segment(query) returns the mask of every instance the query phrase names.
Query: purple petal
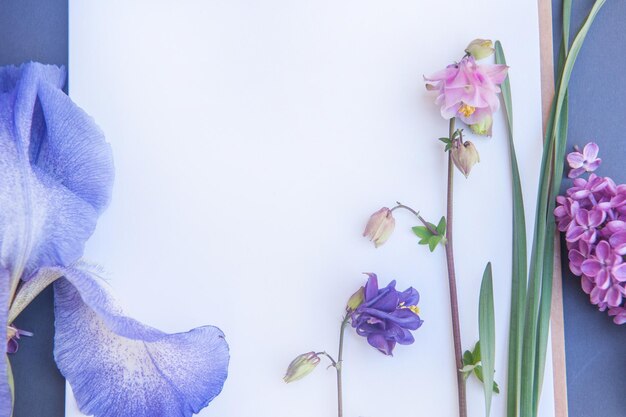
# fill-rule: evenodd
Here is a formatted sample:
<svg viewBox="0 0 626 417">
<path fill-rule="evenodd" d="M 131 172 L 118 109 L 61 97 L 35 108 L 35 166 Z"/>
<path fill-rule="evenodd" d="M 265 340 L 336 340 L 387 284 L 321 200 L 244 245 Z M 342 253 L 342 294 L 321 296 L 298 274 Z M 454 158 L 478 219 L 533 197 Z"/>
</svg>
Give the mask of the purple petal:
<svg viewBox="0 0 626 417">
<path fill-rule="evenodd" d="M 593 160 L 597 158 L 599 152 L 599 148 L 597 144 L 593 142 L 591 142 L 584 146 L 582 155 L 585 160 L 589 161 Z"/>
<path fill-rule="evenodd" d="M 608 289 L 606 296 L 606 302 L 608 303 L 609 307 L 617 307 L 621 305 L 622 301 L 622 295 L 618 288 L 617 289 L 614 285 L 612 287 Z"/>
<path fill-rule="evenodd" d="M 572 226 L 567 230 L 566 235 L 566 240 L 569 242 L 575 242 L 581 238 L 585 232 L 584 228 L 580 226 L 576 226 L 572 224 Z"/>
<path fill-rule="evenodd" d="M 4 265 L 11 264 L 13 273 L 27 276 L 40 266 L 67 265 L 75 261 L 82 255 L 84 243 L 92 233 L 99 213 L 108 201 L 113 175 L 111 153 L 100 132 L 91 119 L 60 90 L 65 78 L 65 71 L 57 67 L 28 62 L 19 68 L 11 67 L 0 72 L 0 85 L 4 94 L 0 97 L 0 114 L 11 115 L 0 119 L 0 164 L 4 178 L 0 185 L 0 226 L 3 251 L 1 260 Z"/>
<path fill-rule="evenodd" d="M 600 269 L 602 270 L 599 270 L 595 278 L 595 282 L 598 288 L 602 289 L 603 290 L 607 290 L 611 284 L 611 276 L 609 272 L 605 269 Z"/>
<path fill-rule="evenodd" d="M 592 172 L 598 169 L 598 168 L 601 164 L 602 160 L 599 158 L 591 162 L 587 163 L 585 163 L 585 167 L 584 167 L 587 172 Z"/>
<path fill-rule="evenodd" d="M 566 159 L 570 167 L 571 168 L 575 169 L 577 168 L 581 168 L 585 159 L 582 153 L 576 152 L 571 152 L 573 153 L 568 154 Z"/>
<path fill-rule="evenodd" d="M 378 283 L 376 274 L 372 273 L 366 273 L 367 276 L 368 274 L 368 280 L 365 286 L 365 301 L 369 301 L 375 298 L 378 294 Z"/>
<path fill-rule="evenodd" d="M 585 168 L 581 167 L 577 168 L 575 168 L 570 170 L 568 174 L 568 178 L 576 178 L 585 173 L 586 172 Z M 578 195 L 580 194 L 576 194 L 572 196 L 575 198 L 582 198 Z"/>
<path fill-rule="evenodd" d="M 581 270 L 586 276 L 590 277 L 594 277 L 603 269 L 603 264 L 596 259 L 586 259 L 581 265 Z"/>
<path fill-rule="evenodd" d="M 206 407 L 212 399 L 220 393 L 226 378 L 229 359 L 228 347 L 220 330 L 209 326 L 197 328 L 187 333 L 167 334 L 124 316 L 108 295 L 90 275 L 83 271 L 72 269 L 65 269 L 65 277 L 55 282 L 55 359 L 62 373 L 71 385 L 79 407 L 83 413 L 100 417 L 189 417 Z"/>
<path fill-rule="evenodd" d="M 595 254 L 597 258 L 601 261 L 606 261 L 604 260 L 610 259 L 609 258 L 611 254 L 611 249 L 609 245 L 606 241 L 602 241 L 597 245 L 596 249 Z"/>
<path fill-rule="evenodd" d="M 623 263 L 613 268 L 612 273 L 615 279 L 621 282 L 626 282 L 626 264 L 624 263 Z"/>
<path fill-rule="evenodd" d="M 0 343 L 3 353 L 0 357 L 0 417 L 9 417 L 12 413 L 12 395 L 8 380 L 9 376 L 8 369 L 8 359 L 6 354 L 7 328 L 8 312 L 10 285 L 10 276 L 7 270 L 0 268 Z"/>
<path fill-rule="evenodd" d="M 369 335 L 368 334 L 367 339 L 368 343 L 373 347 L 377 349 L 382 353 L 391 357 L 393 349 L 395 346 L 395 341 L 389 341 L 381 334 L 373 333 Z"/>
<path fill-rule="evenodd" d="M 603 211 L 599 209 L 594 209 L 590 211 L 589 212 L 589 226 L 592 227 L 596 227 L 602 224 L 606 218 L 606 213 Z"/>
</svg>

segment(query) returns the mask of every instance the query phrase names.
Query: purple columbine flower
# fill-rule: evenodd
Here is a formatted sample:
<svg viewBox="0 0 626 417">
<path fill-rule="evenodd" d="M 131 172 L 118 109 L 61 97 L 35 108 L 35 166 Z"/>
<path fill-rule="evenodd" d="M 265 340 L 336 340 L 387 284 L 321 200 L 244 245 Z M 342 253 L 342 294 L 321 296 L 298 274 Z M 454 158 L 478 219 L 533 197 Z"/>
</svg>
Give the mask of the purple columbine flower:
<svg viewBox="0 0 626 417">
<path fill-rule="evenodd" d="M 13 339 L 13 331 L 8 327 L 36 294 L 54 281 L 55 305 L 55 330 L 54 359 L 72 388 L 82 413 L 99 417 L 189 417 L 208 405 L 220 392 L 227 376 L 229 359 L 228 346 L 221 331 L 213 326 L 200 327 L 185 333 L 167 334 L 124 315 L 95 274 L 80 261 L 86 241 L 94 231 L 98 218 L 109 202 L 114 174 L 111 149 L 94 121 L 62 91 L 66 76 L 64 68 L 28 62 L 20 67 L 8 66 L 0 69 L 0 235 L 0 341 Z M 0 417 L 11 416 L 12 399 L 8 381 L 7 357 L 0 357 Z"/>
<path fill-rule="evenodd" d="M 368 280 L 365 286 L 365 298 L 363 302 L 352 314 L 352 325 L 358 334 L 367 338 L 368 343 L 385 355 L 391 355 L 396 344 L 408 345 L 414 343 L 414 338 L 410 330 L 417 330 L 423 323 L 419 316 L 419 309 L 417 305 L 419 301 L 419 293 L 411 287 L 402 292 L 395 290 L 396 281 L 391 281 L 387 287 L 379 289 L 376 274 L 368 273 Z"/>
<path fill-rule="evenodd" d="M 584 147 L 582 152 L 576 151 L 567 155 L 567 160 L 571 169 L 568 175 L 569 178 L 576 178 L 585 173 L 586 172 L 593 172 L 601 165 L 601 159 L 596 156 L 598 156 L 599 148 L 597 144 L 590 142 Z"/>
</svg>

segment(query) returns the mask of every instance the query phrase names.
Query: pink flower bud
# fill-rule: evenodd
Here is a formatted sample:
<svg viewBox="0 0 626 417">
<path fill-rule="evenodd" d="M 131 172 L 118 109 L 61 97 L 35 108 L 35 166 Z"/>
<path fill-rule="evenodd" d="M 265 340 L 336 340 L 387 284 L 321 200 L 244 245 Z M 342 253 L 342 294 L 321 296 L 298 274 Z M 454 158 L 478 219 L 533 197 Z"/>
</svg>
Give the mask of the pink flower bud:
<svg viewBox="0 0 626 417">
<path fill-rule="evenodd" d="M 475 147 L 472 142 L 466 140 L 466 142 L 458 146 L 451 149 L 451 156 L 453 161 L 455 165 L 463 174 L 467 179 L 473 166 L 480 161 L 479 155 Z"/>
<path fill-rule="evenodd" d="M 378 247 L 385 243 L 386 241 L 393 232 L 395 227 L 395 220 L 393 217 L 392 212 L 389 208 L 383 207 L 372 215 L 369 220 L 363 233 L 363 236 L 368 238 Z"/>
</svg>

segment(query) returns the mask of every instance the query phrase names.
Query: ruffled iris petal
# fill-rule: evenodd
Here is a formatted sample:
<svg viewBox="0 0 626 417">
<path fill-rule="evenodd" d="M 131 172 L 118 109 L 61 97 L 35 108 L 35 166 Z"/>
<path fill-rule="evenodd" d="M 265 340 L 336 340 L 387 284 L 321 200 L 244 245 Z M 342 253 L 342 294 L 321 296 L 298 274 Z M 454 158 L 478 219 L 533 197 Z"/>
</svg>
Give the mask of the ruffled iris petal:
<svg viewBox="0 0 626 417">
<path fill-rule="evenodd" d="M 65 78 L 65 71 L 60 68 L 30 62 L 19 67 L 5 67 L 0 72 L 0 171 L 4 174 L 0 185 L 0 231 L 0 266 L 9 267 L 15 277 L 26 277 L 40 266 L 67 265 L 75 261 L 82 255 L 84 243 L 94 230 L 98 214 L 108 201 L 113 177 L 111 153 L 94 123 L 60 90 Z"/>
<path fill-rule="evenodd" d="M 55 357 L 58 367 L 71 385 L 81 412 L 98 417 L 189 417 L 208 405 L 212 399 L 220 393 L 226 378 L 229 359 L 228 347 L 221 330 L 210 326 L 200 327 L 186 333 L 168 334 L 142 324 L 133 319 L 123 316 L 112 300 L 93 278 L 84 271 L 70 269 L 65 271 L 65 277 L 55 282 Z"/>
</svg>

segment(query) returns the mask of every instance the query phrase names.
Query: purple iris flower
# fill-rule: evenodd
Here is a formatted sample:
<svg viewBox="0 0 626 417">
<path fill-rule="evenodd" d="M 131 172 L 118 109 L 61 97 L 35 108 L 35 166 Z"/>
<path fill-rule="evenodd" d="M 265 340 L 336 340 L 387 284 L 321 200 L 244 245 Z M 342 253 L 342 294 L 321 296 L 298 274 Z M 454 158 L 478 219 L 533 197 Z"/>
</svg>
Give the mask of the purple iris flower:
<svg viewBox="0 0 626 417">
<path fill-rule="evenodd" d="M 11 325 L 16 317 L 41 290 L 53 283 L 55 292 L 55 339 L 54 356 L 59 369 L 71 385 L 81 412 L 99 417 L 188 417 L 204 408 L 221 390 L 227 375 L 229 356 L 227 344 L 221 331 L 211 326 L 200 327 L 185 333 L 167 334 L 125 316 L 105 290 L 94 272 L 80 261 L 85 243 L 95 229 L 97 219 L 109 202 L 114 174 L 111 149 L 93 120 L 70 100 L 61 90 L 66 78 L 65 69 L 30 62 L 19 67 L 0 67 L 0 245 L 0 341 L 16 342 Z M 0 417 L 10 417 L 12 406 L 6 358 L 0 358 Z M 5 344 L 5 352 L 16 347 Z"/>
<path fill-rule="evenodd" d="M 402 292 L 395 290 L 396 281 L 391 281 L 387 287 L 379 289 L 376 274 L 368 273 L 369 278 L 365 287 L 364 301 L 352 314 L 352 325 L 356 330 L 357 334 L 366 337 L 369 344 L 386 355 L 390 355 L 397 344 L 408 345 L 414 343 L 414 338 L 410 330 L 417 330 L 423 323 L 418 314 L 419 310 L 417 306 L 419 299 L 419 293 L 412 287 Z"/>
</svg>

